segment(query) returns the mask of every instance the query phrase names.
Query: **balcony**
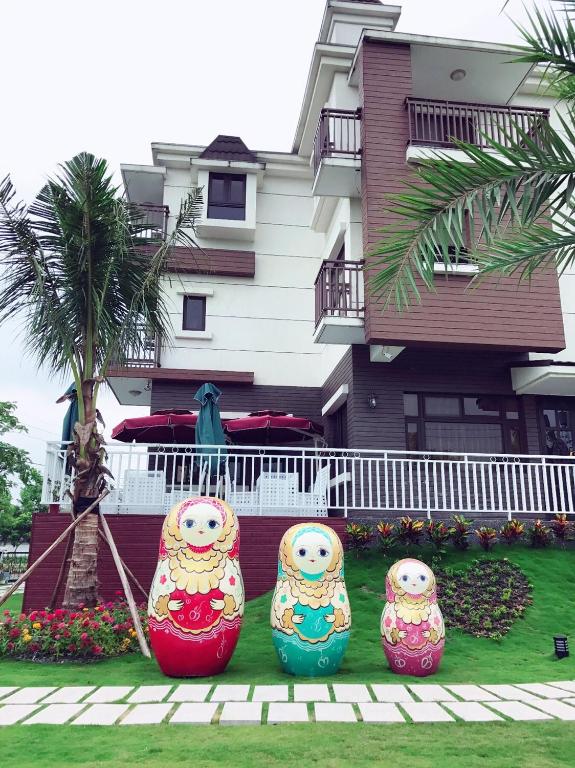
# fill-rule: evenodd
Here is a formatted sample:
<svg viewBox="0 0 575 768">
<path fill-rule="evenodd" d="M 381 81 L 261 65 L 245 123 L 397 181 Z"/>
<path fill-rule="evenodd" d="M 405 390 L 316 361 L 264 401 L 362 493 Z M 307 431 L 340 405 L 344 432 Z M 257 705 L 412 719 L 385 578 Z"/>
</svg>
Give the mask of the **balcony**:
<svg viewBox="0 0 575 768">
<path fill-rule="evenodd" d="M 358 197 L 360 193 L 359 173 L 361 169 L 361 110 L 342 110 L 325 108 L 321 112 L 314 142 L 313 164 L 315 180 L 312 194 L 318 196 Z"/>
<path fill-rule="evenodd" d="M 135 213 L 139 230 L 136 239 L 140 240 L 144 240 L 151 243 L 163 241 L 166 238 L 169 213 L 169 207 L 164 205 L 159 205 L 147 203 L 138 203 L 134 205 Z"/>
<path fill-rule="evenodd" d="M 463 141 L 483 148 L 488 147 L 487 138 L 509 147 L 512 140 L 519 140 L 524 133 L 536 140 L 541 126 L 549 120 L 549 110 L 540 108 L 443 101 L 407 97 L 406 102 L 409 125 L 408 159 L 414 159 L 421 155 L 413 148 L 422 147 L 441 149 L 456 148 L 455 141 Z"/>
<path fill-rule="evenodd" d="M 364 328 L 364 296 L 363 261 L 337 261 L 327 260 L 323 262 L 315 282 L 315 326 L 314 341 L 318 343 L 345 344 L 356 344 L 365 343 Z"/>
<path fill-rule="evenodd" d="M 539 516 L 560 512 L 575 515 L 575 458 L 527 455 L 460 454 L 255 446 L 213 446 L 211 455 L 193 445 L 171 445 L 111 444 L 106 446 L 107 465 L 113 476 L 111 492 L 101 507 L 105 513 L 163 515 L 176 503 L 187 497 L 206 494 L 224 496 L 240 515 L 264 515 L 298 517 L 336 517 L 359 516 L 377 519 L 405 514 L 443 520 L 456 513 L 476 518 L 510 519 L 514 517 Z M 58 505 L 61 512 L 69 510 L 68 490 L 73 480 L 66 457 L 66 443 L 48 443 L 42 499 L 43 504 Z"/>
</svg>

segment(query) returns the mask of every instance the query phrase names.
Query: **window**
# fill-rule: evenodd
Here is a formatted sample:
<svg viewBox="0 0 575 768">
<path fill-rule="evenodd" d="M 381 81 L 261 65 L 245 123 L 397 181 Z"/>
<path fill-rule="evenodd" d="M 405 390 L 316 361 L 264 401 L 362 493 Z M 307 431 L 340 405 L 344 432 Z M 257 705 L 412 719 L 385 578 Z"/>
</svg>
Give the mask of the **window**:
<svg viewBox="0 0 575 768">
<path fill-rule="evenodd" d="M 423 394 L 405 393 L 404 398 L 404 412 L 406 427 L 406 444 L 408 450 L 465 453 L 521 453 L 521 431 L 519 427 L 519 402 L 516 398 L 485 395 L 476 396 Z"/>
<path fill-rule="evenodd" d="M 205 297 L 195 296 L 184 296 L 183 305 L 183 310 L 182 329 L 190 331 L 205 331 L 206 307 L 206 301 Z"/>
<path fill-rule="evenodd" d="M 546 399 L 542 401 L 542 408 L 540 412 L 543 452 L 552 455 L 566 455 L 575 449 L 575 406 L 571 400 L 565 401 L 550 399 Z"/>
<path fill-rule="evenodd" d="M 208 189 L 208 218 L 216 219 L 245 220 L 246 212 L 246 175 L 210 173 Z"/>
</svg>

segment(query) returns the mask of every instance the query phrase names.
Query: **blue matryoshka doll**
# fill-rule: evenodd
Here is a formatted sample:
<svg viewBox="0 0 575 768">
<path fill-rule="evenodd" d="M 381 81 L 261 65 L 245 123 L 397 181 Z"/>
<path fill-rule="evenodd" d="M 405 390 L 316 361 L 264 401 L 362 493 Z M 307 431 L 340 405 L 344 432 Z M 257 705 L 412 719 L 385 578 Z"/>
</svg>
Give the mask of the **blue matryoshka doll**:
<svg viewBox="0 0 575 768">
<path fill-rule="evenodd" d="M 351 620 L 350 606 L 343 577 L 343 549 L 340 539 L 332 528 L 318 523 L 302 523 L 289 528 L 282 538 L 279 550 L 278 577 L 272 603 L 271 616 L 273 642 L 284 671 L 290 674 L 311 677 L 336 673 L 341 663 L 349 640 Z"/>
</svg>

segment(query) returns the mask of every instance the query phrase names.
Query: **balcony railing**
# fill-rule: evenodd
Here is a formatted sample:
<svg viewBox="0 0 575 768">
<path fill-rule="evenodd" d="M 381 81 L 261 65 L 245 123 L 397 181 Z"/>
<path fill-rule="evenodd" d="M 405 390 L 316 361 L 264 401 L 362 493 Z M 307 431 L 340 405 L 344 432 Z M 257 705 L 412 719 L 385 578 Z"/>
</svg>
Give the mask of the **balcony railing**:
<svg viewBox="0 0 575 768">
<path fill-rule="evenodd" d="M 139 238 L 152 242 L 165 240 L 167 233 L 167 226 L 169 214 L 169 207 L 164 205 L 160 205 L 144 203 L 139 203 L 135 205 L 138 228 L 142 227 L 138 234 Z"/>
<path fill-rule="evenodd" d="M 322 265 L 315 281 L 315 320 L 316 326 L 324 316 L 364 318 L 364 301 L 363 262 L 353 261 L 337 261 L 325 260 Z"/>
<path fill-rule="evenodd" d="M 189 496 L 208 494 L 224 496 L 240 515 L 338 516 L 359 515 L 376 518 L 388 515 L 406 514 L 443 519 L 457 513 L 475 517 L 507 518 L 563 512 L 575 516 L 575 458 L 521 455 L 458 454 L 313 448 L 215 446 L 111 444 L 107 446 L 107 465 L 113 476 L 112 489 L 103 506 L 104 512 L 164 514 L 176 503 Z M 64 443 L 49 443 L 47 452 L 42 503 L 69 506 L 68 490 L 72 481 Z"/>
<path fill-rule="evenodd" d="M 361 110 L 326 109 L 322 109 L 316 133 L 314 145 L 314 175 L 318 170 L 322 159 L 328 157 L 345 157 L 356 159 L 361 156 Z"/>
<path fill-rule="evenodd" d="M 482 147 L 488 146 L 487 137 L 507 147 L 513 141 L 520 141 L 525 134 L 536 140 L 542 125 L 549 120 L 549 110 L 543 108 L 450 102 L 408 97 L 406 101 L 409 123 L 409 144 L 414 145 L 438 147 L 454 147 L 454 139 Z"/>
<path fill-rule="evenodd" d="M 124 353 L 121 360 L 114 361 L 114 367 L 153 368 L 160 366 L 160 357 L 161 345 L 156 335 L 150 332 L 146 325 L 142 324 L 139 328 L 139 338 L 125 348 Z"/>
</svg>

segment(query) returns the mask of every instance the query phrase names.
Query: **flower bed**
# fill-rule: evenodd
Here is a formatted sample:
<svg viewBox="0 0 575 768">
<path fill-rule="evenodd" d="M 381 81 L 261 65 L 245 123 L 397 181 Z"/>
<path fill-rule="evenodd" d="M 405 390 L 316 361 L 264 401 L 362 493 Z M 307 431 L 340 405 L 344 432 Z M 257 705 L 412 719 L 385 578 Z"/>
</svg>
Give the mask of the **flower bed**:
<svg viewBox="0 0 575 768">
<path fill-rule="evenodd" d="M 62 609 L 33 611 L 28 614 L 14 614 L 6 610 L 0 620 L 0 657 L 12 657 L 42 661 L 71 660 L 93 660 L 117 656 L 139 650 L 135 631 L 128 607 L 120 594 L 116 601 L 98 605 L 93 608 L 80 607 L 76 612 Z M 145 633 L 147 629 L 145 606 L 140 606 L 139 610 Z"/>
<path fill-rule="evenodd" d="M 532 603 L 531 587 L 526 576 L 519 566 L 506 559 L 500 560 L 479 560 L 464 571 L 436 571 L 439 602 L 447 627 L 454 627 L 474 636 L 499 639 L 509 631 L 515 620 L 523 616 L 525 609 Z"/>
</svg>

